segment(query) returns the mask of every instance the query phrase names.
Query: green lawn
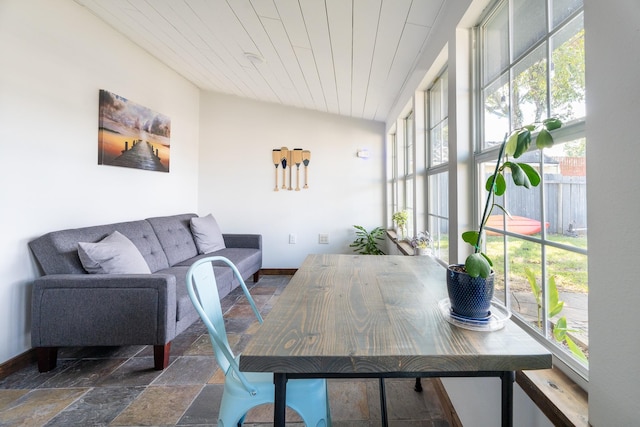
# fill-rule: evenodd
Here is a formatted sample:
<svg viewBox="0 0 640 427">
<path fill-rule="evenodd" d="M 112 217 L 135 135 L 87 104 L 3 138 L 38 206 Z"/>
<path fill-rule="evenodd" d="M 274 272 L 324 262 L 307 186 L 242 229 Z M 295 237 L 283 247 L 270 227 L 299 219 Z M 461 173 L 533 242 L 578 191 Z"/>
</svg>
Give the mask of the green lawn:
<svg viewBox="0 0 640 427">
<path fill-rule="evenodd" d="M 556 283 L 560 291 L 581 292 L 588 292 L 587 256 L 573 252 L 547 247 L 546 251 L 547 265 L 547 274 L 556 276 Z M 539 278 L 541 274 L 542 245 L 515 238 L 509 238 L 507 242 L 508 248 L 510 283 L 512 287 L 530 287 L 524 275 L 525 267 L 533 270 Z M 494 267 L 498 273 L 496 278 L 498 287 L 502 285 L 502 273 L 504 269 L 503 240 L 502 236 L 489 236 L 487 240 L 487 252 L 494 262 Z M 573 237 L 561 235 L 551 235 L 548 240 L 584 249 L 588 246 L 586 237 Z"/>
</svg>

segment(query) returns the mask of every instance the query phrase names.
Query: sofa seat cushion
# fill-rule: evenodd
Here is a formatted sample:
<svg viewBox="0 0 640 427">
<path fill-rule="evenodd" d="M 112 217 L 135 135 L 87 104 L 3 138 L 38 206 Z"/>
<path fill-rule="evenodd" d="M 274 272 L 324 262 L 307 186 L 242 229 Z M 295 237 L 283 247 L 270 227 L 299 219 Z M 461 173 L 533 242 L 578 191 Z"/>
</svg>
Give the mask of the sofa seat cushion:
<svg viewBox="0 0 640 427">
<path fill-rule="evenodd" d="M 176 321 L 179 321 L 186 317 L 195 310 L 188 294 L 186 283 L 186 274 L 188 270 L 189 266 L 175 266 L 156 272 L 158 273 L 175 275 L 176 281 Z M 233 271 L 228 267 L 214 266 L 214 273 L 217 280 L 219 294 L 221 299 L 231 291 Z"/>
<path fill-rule="evenodd" d="M 199 259 L 214 256 L 222 256 L 228 258 L 237 268 L 245 280 L 246 280 L 255 272 L 259 271 L 262 265 L 262 252 L 260 249 L 248 248 L 225 248 L 212 253 L 197 256 L 176 265 L 179 266 L 189 266 Z M 214 266 L 226 266 L 222 261 L 214 262 Z M 233 283 L 233 287 L 239 285 L 234 277 Z M 221 293 L 221 299 L 223 296 Z"/>
</svg>

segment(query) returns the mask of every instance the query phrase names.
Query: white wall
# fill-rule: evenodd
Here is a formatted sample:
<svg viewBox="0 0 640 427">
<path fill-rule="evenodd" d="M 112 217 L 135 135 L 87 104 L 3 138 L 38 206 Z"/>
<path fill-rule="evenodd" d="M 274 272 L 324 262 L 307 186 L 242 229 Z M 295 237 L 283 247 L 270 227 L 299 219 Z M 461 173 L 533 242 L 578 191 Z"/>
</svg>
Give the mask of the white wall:
<svg viewBox="0 0 640 427">
<path fill-rule="evenodd" d="M 126 40 L 73 1 L 21 0 L 0 0 L 0 223 L 3 227 L 0 242 L 0 338 L 0 363 L 30 349 L 30 282 L 38 273 L 27 246 L 28 241 L 39 235 L 53 230 L 197 210 L 197 176 L 199 91 L 191 84 Z M 170 117 L 172 127 L 170 174 L 97 165 L 98 100 L 99 89 L 107 89 Z"/>
<path fill-rule="evenodd" d="M 640 345 L 637 321 L 640 302 L 640 281 L 637 271 L 640 236 L 640 222 L 638 211 L 640 204 L 640 175 L 638 168 L 640 145 L 637 136 L 637 125 L 640 114 L 640 86 L 637 79 L 640 74 L 640 3 L 636 0 L 618 0 L 611 2 L 596 0 L 585 0 L 587 111 L 587 142 L 589 258 L 589 346 L 590 360 L 589 411 L 590 421 L 593 426 L 625 426 L 638 425 L 640 418 L 640 376 L 638 372 Z"/>
<path fill-rule="evenodd" d="M 383 218 L 384 203 L 383 150 L 384 123 L 375 122 L 245 100 L 237 97 L 212 93 L 203 93 L 201 97 L 200 119 L 201 123 L 199 210 L 201 214 L 213 213 L 224 232 L 244 232 L 263 234 L 263 268 L 298 268 L 308 253 L 354 253 L 348 246 L 355 238 L 353 224 L 362 225 L 369 229 L 384 225 Z M 299 191 L 275 190 L 275 167 L 272 161 L 272 149 L 281 147 L 309 149 L 312 153 L 309 168 L 309 188 Z M 318 244 L 318 233 L 329 234 L 330 245 Z M 357 158 L 356 153 L 359 148 L 367 148 L 370 154 L 368 159 Z M 297 236 L 297 244 L 288 244 L 289 233 Z M 279 182 L 282 186 L 282 167 L 278 167 Z M 300 172 L 301 188 L 304 175 L 302 167 Z"/>
</svg>

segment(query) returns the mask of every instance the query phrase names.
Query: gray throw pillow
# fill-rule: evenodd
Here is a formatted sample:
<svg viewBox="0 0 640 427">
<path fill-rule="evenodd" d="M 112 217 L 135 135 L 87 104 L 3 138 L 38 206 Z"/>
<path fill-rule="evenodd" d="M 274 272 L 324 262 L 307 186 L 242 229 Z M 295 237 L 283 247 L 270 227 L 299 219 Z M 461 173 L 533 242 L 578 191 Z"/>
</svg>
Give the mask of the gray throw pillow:
<svg viewBox="0 0 640 427">
<path fill-rule="evenodd" d="M 93 274 L 150 274 L 151 272 L 148 265 L 139 250 L 128 238 L 117 231 L 115 231 L 97 243 L 83 242 L 78 242 L 78 252 L 82 265 L 87 272 Z"/>
<path fill-rule="evenodd" d="M 196 245 L 200 254 L 205 254 L 214 252 L 226 248 L 222 234 L 218 225 L 214 217 L 210 214 L 204 217 L 195 217 L 190 220 L 190 227 L 195 240 Z"/>
</svg>

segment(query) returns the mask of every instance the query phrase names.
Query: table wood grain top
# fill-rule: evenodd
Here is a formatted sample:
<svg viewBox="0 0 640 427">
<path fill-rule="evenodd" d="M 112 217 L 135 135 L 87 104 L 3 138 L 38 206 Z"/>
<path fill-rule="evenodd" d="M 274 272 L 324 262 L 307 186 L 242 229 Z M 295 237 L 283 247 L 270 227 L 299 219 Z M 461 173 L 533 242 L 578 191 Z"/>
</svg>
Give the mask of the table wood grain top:
<svg viewBox="0 0 640 427">
<path fill-rule="evenodd" d="M 446 321 L 438 307 L 438 302 L 446 296 L 446 269 L 427 256 L 377 256 L 320 254 L 307 257 L 241 355 L 240 366 L 242 371 L 311 374 L 347 374 L 467 372 L 542 369 L 551 367 L 551 354 L 510 319 L 502 330 L 491 332 L 479 332 L 459 328 Z"/>
</svg>

